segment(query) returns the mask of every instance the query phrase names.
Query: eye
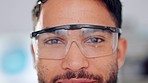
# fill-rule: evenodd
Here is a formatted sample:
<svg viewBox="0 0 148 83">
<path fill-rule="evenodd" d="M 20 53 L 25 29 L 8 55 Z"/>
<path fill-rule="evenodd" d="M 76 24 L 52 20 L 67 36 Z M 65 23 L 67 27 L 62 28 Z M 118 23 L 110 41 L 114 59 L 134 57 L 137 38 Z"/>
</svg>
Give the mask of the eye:
<svg viewBox="0 0 148 83">
<path fill-rule="evenodd" d="M 61 44 L 62 42 L 60 39 L 56 38 L 51 38 L 53 39 L 49 39 L 45 40 L 45 44 L 52 44 L 50 45 L 55 44 Z"/>
<path fill-rule="evenodd" d="M 92 37 L 90 38 L 88 38 L 87 43 L 100 43 L 104 41 L 102 38 Z"/>
</svg>

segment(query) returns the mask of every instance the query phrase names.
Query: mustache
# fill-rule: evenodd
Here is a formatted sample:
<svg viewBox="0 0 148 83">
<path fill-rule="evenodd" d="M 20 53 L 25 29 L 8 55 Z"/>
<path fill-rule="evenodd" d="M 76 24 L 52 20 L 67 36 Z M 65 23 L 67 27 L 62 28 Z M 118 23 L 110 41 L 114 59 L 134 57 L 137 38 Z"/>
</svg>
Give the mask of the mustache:
<svg viewBox="0 0 148 83">
<path fill-rule="evenodd" d="M 83 70 L 78 71 L 80 72 L 76 72 L 68 71 L 65 73 L 61 75 L 58 75 L 53 78 L 52 83 L 56 83 L 56 81 L 64 79 L 70 79 L 75 78 L 80 79 L 81 78 L 85 79 L 94 80 L 98 81 L 99 83 L 103 83 L 103 76 L 101 75 L 95 75 L 90 73 Z"/>
</svg>

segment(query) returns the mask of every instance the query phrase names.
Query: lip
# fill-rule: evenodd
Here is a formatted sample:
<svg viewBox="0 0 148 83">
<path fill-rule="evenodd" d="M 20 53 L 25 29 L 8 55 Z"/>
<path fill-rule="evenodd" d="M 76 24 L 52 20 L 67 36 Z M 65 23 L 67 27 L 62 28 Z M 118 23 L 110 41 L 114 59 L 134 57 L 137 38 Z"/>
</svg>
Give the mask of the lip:
<svg viewBox="0 0 148 83">
<path fill-rule="evenodd" d="M 56 83 L 97 83 L 97 81 L 96 80 L 84 79 L 80 78 L 82 79 L 71 78 L 73 79 L 67 79 L 57 80 Z"/>
</svg>

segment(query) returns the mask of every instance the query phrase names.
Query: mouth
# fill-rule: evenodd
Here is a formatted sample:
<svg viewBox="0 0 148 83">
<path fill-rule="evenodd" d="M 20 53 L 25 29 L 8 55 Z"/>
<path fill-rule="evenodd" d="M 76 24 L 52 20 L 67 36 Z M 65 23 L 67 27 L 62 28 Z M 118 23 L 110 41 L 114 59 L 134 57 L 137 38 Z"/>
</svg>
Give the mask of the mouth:
<svg viewBox="0 0 148 83">
<path fill-rule="evenodd" d="M 56 81 L 56 83 L 98 83 L 98 81 L 89 79 L 84 79 L 80 78 L 82 79 L 73 78 L 71 79 L 61 79 Z"/>
</svg>

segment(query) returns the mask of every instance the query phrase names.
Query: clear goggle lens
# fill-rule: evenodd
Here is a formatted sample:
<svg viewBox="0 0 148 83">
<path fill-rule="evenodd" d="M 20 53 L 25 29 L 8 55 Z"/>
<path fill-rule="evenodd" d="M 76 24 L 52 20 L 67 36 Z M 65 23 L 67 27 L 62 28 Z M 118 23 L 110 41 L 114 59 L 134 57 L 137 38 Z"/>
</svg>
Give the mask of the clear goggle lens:
<svg viewBox="0 0 148 83">
<path fill-rule="evenodd" d="M 76 43 L 79 48 L 85 57 L 92 58 L 104 56 L 113 54 L 117 47 L 118 41 L 118 33 L 109 31 L 109 30 L 102 29 L 84 28 L 80 28 L 82 29 L 71 30 L 67 30 L 63 29 L 55 30 L 48 32 L 40 34 L 37 37 L 33 38 L 34 47 L 36 48 L 35 51 L 37 54 L 39 58 L 48 59 L 63 59 L 67 54 L 70 48 L 73 43 Z"/>
</svg>

